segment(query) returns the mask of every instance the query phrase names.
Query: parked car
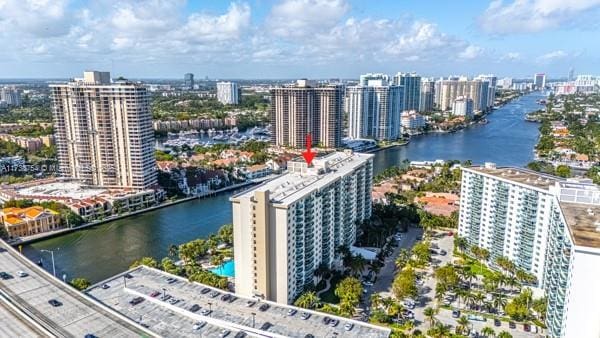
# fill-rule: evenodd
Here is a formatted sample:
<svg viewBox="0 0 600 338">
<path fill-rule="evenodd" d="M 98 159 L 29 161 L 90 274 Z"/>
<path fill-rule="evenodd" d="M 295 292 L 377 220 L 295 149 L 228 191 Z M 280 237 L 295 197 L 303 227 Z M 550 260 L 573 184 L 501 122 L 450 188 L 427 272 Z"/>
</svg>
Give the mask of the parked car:
<svg viewBox="0 0 600 338">
<path fill-rule="evenodd" d="M 327 316 L 325 316 L 325 318 L 324 316 L 322 320 L 323 322 L 323 323 L 327 325 L 331 320 L 331 318 Z"/>
<path fill-rule="evenodd" d="M 127 273 L 123 276 L 127 279 L 131 279 L 134 277 L 129 273 Z"/>
<path fill-rule="evenodd" d="M 197 312 L 201 307 L 197 304 L 195 304 L 191 306 L 189 310 L 192 312 Z"/>
<path fill-rule="evenodd" d="M 468 320 L 479 321 L 486 321 L 486 318 L 480 315 L 476 315 L 470 314 L 467 316 Z"/>
<path fill-rule="evenodd" d="M 511 321 L 510 323 L 509 321 L 509 328 L 514 329 L 516 329 L 516 325 L 515 323 Z"/>
<path fill-rule="evenodd" d="M 28 273 L 27 273 L 23 271 L 18 271 L 17 274 L 19 277 L 23 278 L 28 276 Z"/>
<path fill-rule="evenodd" d="M 129 301 L 130 305 L 133 305 L 134 306 L 139 304 L 143 302 L 144 300 L 144 298 L 142 297 L 137 297 L 133 298 L 133 299 Z"/>
<path fill-rule="evenodd" d="M 530 324 L 523 324 L 523 329 L 525 332 L 529 332 L 531 331 L 531 327 Z"/>
<path fill-rule="evenodd" d="M 234 296 L 230 295 L 230 297 L 228 301 L 230 303 L 232 303 L 239 298 L 235 297 L 237 296 Z"/>
<path fill-rule="evenodd" d="M 236 338 L 243 338 L 247 336 L 247 335 L 244 331 L 240 331 L 233 337 Z"/>
<path fill-rule="evenodd" d="M 460 310 L 453 310 L 452 313 L 452 317 L 455 318 L 459 318 L 461 314 Z"/>
<path fill-rule="evenodd" d="M 211 291 L 212 290 L 208 288 L 204 288 L 201 290 L 201 294 L 205 294 Z"/>
<path fill-rule="evenodd" d="M 201 314 L 206 316 L 207 314 L 208 316 L 211 312 L 211 310 L 204 308 L 203 310 L 202 308 Z"/>
<path fill-rule="evenodd" d="M 494 326 L 498 327 L 501 326 L 501 322 L 500 320 L 496 318 L 495 320 L 494 318 Z"/>
<path fill-rule="evenodd" d="M 298 311 L 294 309 L 290 309 L 287 311 L 287 315 L 290 316 L 292 316 L 296 314 L 297 312 Z"/>
<path fill-rule="evenodd" d="M 172 284 L 176 282 L 178 280 L 174 279 L 176 278 L 171 277 L 167 278 L 167 280 L 166 280 L 168 284 Z"/>
<path fill-rule="evenodd" d="M 59 301 L 55 299 L 51 299 L 47 302 L 54 307 L 58 307 L 62 306 L 62 302 Z"/>
<path fill-rule="evenodd" d="M 154 298 L 160 295 L 160 292 L 158 291 L 154 291 L 149 295 Z"/>
<path fill-rule="evenodd" d="M 447 253 L 447 251 L 442 249 L 442 250 L 439 251 L 439 253 L 440 255 L 445 256 Z"/>
<path fill-rule="evenodd" d="M 220 332 L 219 337 L 222 338 L 227 337 L 230 333 L 232 331 L 225 329 L 224 329 Z"/>
<path fill-rule="evenodd" d="M 335 319 L 331 319 L 329 323 L 329 324 L 331 327 L 335 327 L 339 324 L 339 320 Z"/>
<path fill-rule="evenodd" d="M 170 295 L 166 294 L 164 295 L 160 298 L 162 301 L 168 301 L 171 297 Z"/>
<path fill-rule="evenodd" d="M 306 338 L 315 338 L 314 335 L 311 334 L 307 334 L 303 337 Z"/>
<path fill-rule="evenodd" d="M 271 306 L 265 303 L 263 303 L 259 308 L 259 310 L 263 312 L 267 311 L 270 307 Z"/>
<path fill-rule="evenodd" d="M 0 277 L 2 280 L 6 280 L 14 278 L 13 277 L 13 276 L 5 272 L 0 272 Z"/>
<path fill-rule="evenodd" d="M 246 302 L 246 306 L 249 307 L 251 307 L 255 305 L 257 303 L 254 301 L 249 300 Z"/>
<path fill-rule="evenodd" d="M 260 330 L 266 331 L 267 330 L 273 326 L 274 325 L 269 322 L 265 322 L 260 328 Z"/>
<path fill-rule="evenodd" d="M 219 294 L 220 296 L 220 292 L 216 291 L 212 291 L 210 294 L 211 297 L 214 298 L 218 296 Z"/>
<path fill-rule="evenodd" d="M 353 330 L 352 329 L 354 325 L 351 323 L 347 323 L 344 325 L 344 329 L 347 331 Z"/>
<path fill-rule="evenodd" d="M 102 284 L 101 288 L 104 289 L 106 289 L 110 288 L 110 285 L 105 283 L 106 284 Z"/>
<path fill-rule="evenodd" d="M 309 313 L 305 312 L 303 313 L 302 314 L 300 318 L 303 320 L 306 320 L 311 317 L 311 314 Z"/>
<path fill-rule="evenodd" d="M 231 296 L 228 294 L 223 294 L 225 295 L 221 296 L 221 300 L 223 301 L 227 301 L 229 300 Z"/>
<path fill-rule="evenodd" d="M 204 321 L 199 321 L 194 324 L 192 328 L 194 329 L 192 330 L 198 330 L 205 326 L 207 323 Z"/>
</svg>

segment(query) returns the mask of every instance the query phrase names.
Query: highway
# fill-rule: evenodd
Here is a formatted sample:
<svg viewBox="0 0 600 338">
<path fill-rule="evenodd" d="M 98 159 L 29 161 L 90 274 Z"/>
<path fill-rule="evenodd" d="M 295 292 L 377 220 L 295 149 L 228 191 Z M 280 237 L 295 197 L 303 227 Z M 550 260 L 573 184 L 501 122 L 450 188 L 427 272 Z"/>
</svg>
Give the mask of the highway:
<svg viewBox="0 0 600 338">
<path fill-rule="evenodd" d="M 0 312 L 0 336 L 19 337 L 23 336 L 81 337 L 91 334 L 97 337 L 149 337 L 156 336 L 132 321 L 109 309 L 53 277 L 45 271 L 18 253 L 4 242 L 0 240 L 0 272 L 5 272 L 14 277 L 9 279 L 0 279 L 0 298 L 2 306 Z M 56 308 L 48 303 L 52 298 L 63 304 Z M 12 334 L 4 335 L 2 330 L 11 330 L 24 334 Z M 19 278 L 18 271 L 25 271 L 29 276 Z"/>
</svg>

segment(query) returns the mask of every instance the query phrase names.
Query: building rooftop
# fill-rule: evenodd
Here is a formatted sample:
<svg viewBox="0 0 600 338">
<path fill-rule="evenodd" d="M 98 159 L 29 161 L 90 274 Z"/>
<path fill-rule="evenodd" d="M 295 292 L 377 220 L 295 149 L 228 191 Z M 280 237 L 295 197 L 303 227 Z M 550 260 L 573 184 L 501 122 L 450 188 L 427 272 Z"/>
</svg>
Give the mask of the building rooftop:
<svg viewBox="0 0 600 338">
<path fill-rule="evenodd" d="M 564 180 L 555 176 L 545 174 L 522 168 L 512 167 L 497 167 L 493 164 L 488 163 L 484 166 L 474 166 L 466 168 L 465 169 L 484 174 L 490 175 L 499 178 L 531 186 L 539 189 L 548 190 L 550 186 L 554 186 L 556 182 L 562 182 Z"/>
<path fill-rule="evenodd" d="M 559 204 L 566 221 L 573 240 L 575 245 L 589 247 L 600 248 L 600 205 L 595 205 L 574 203 L 560 202 Z"/>
<path fill-rule="evenodd" d="M 38 196 L 57 197 L 77 199 L 84 199 L 96 196 L 107 191 L 106 189 L 100 188 L 85 187 L 81 183 L 69 181 L 67 182 L 56 182 L 40 185 L 30 186 L 17 191 L 18 195 Z"/>
<path fill-rule="evenodd" d="M 307 167 L 305 162 L 290 161 L 288 164 L 288 172 L 276 178 L 232 197 L 231 201 L 235 201 L 241 198 L 249 198 L 253 196 L 255 191 L 269 191 L 271 200 L 273 202 L 286 205 L 294 202 L 309 193 L 315 190 L 326 186 L 337 180 L 343 176 L 350 173 L 374 156 L 370 154 L 354 153 L 350 151 L 344 152 L 335 152 L 313 160 L 313 167 Z"/>
<path fill-rule="evenodd" d="M 233 294 L 166 273 L 159 270 L 142 266 L 127 272 L 133 277 L 129 279 L 124 278 L 125 273 L 115 276 L 88 289 L 87 294 L 127 317 L 138 322 L 159 336 L 178 337 L 217 337 L 224 330 L 230 331 L 229 337 L 237 336 L 240 331 L 251 337 L 304 337 L 310 333 L 315 337 L 353 337 L 370 338 L 389 337 L 390 329 L 362 322 L 266 301 L 260 301 L 235 295 L 234 299 L 222 300 L 223 295 L 234 296 Z M 325 316 L 338 319 L 339 323 L 334 327 L 324 324 L 322 320 Z M 162 292 L 180 301 L 174 304 L 161 300 Z M 135 306 L 128 302 L 137 297 L 141 297 L 143 301 Z M 192 329 L 196 322 L 206 322 L 205 326 L 197 330 Z M 196 313 L 189 310 L 196 303 L 200 308 Z M 268 307 L 264 312 L 258 308 L 267 303 Z M 311 315 L 305 320 L 301 318 L 303 312 Z M 348 323 L 353 325 L 349 331 L 344 328 Z M 175 278 L 174 282 L 168 283 L 167 278 Z M 205 308 L 212 312 L 202 314 Z M 154 297 L 150 296 L 155 292 L 160 292 Z M 104 283 L 109 286 L 103 288 Z"/>
</svg>

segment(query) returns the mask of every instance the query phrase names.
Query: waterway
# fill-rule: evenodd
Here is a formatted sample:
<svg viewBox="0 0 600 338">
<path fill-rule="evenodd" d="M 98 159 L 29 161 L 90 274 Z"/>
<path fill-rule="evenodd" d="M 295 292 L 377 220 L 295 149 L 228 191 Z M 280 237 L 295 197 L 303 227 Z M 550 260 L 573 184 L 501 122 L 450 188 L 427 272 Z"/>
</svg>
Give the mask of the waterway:
<svg viewBox="0 0 600 338">
<path fill-rule="evenodd" d="M 232 212 L 229 198 L 234 192 L 227 192 L 208 198 L 198 199 L 131 217 L 103 224 L 76 232 L 30 244 L 23 247 L 24 254 L 34 261 L 43 260 L 45 268 L 51 271 L 52 267 L 50 254 L 40 250 L 53 250 L 58 278 L 65 275 L 68 280 L 77 277 L 85 277 L 94 283 L 127 269 L 131 262 L 143 256 L 151 256 L 159 259 L 167 255 L 169 245 L 180 244 L 197 238 L 204 237 L 216 231 L 222 224 L 231 223 Z M 430 134 L 413 137 L 408 145 L 388 149 L 375 153 L 374 168 L 376 174 L 390 166 L 397 165 L 405 159 L 416 160 L 427 160 L 444 159 L 471 160 L 475 163 L 494 162 L 500 165 L 524 166 L 533 159 L 532 151 L 538 137 L 537 124 L 524 121 L 525 114 L 540 108 L 535 102 L 542 95 L 534 93 L 520 98 L 500 108 L 488 116 L 489 123 L 484 125 L 475 125 L 455 133 L 441 134 Z"/>
</svg>

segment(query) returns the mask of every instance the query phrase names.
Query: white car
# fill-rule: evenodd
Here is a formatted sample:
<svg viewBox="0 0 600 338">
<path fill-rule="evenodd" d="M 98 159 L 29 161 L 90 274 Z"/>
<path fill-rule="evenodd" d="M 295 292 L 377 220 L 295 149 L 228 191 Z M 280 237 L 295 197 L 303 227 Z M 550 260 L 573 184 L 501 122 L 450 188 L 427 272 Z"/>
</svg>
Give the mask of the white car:
<svg viewBox="0 0 600 338">
<path fill-rule="evenodd" d="M 29 274 L 23 271 L 19 271 L 18 270 L 17 275 L 22 278 L 25 277 L 29 276 L 27 275 Z"/>
<path fill-rule="evenodd" d="M 347 323 L 344 325 L 344 329 L 347 331 L 353 330 L 352 329 L 354 325 L 351 323 Z"/>
<path fill-rule="evenodd" d="M 202 321 L 195 323 L 192 328 L 194 329 L 192 330 L 198 330 L 205 326 L 206 324 L 206 322 Z"/>
</svg>

